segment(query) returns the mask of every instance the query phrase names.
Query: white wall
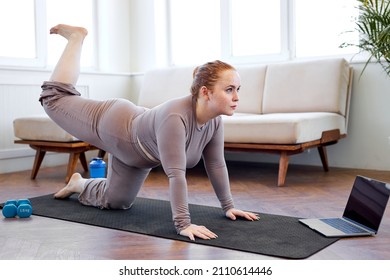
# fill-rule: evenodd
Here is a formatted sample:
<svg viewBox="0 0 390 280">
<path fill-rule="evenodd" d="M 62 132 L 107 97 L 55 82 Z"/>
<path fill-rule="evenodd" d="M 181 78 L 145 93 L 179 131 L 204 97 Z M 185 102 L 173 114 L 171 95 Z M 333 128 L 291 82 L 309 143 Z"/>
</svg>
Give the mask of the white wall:
<svg viewBox="0 0 390 280">
<path fill-rule="evenodd" d="M 153 67 L 164 65 L 167 63 L 167 38 L 158 34 L 165 34 L 166 26 L 165 0 L 115 0 L 115 2 L 108 0 L 97 0 L 97 43 L 99 47 L 98 53 L 99 69 L 105 72 L 143 72 Z"/>
<path fill-rule="evenodd" d="M 389 141 L 390 133 L 390 78 L 386 76 L 381 67 L 376 64 L 370 64 L 361 77 L 360 76 L 364 64 L 353 64 L 356 69 L 351 102 L 351 107 L 348 137 L 335 146 L 329 149 L 330 164 L 334 166 L 362 168 L 384 170 L 390 170 L 390 145 Z"/>
<path fill-rule="evenodd" d="M 107 0 L 97 0 L 97 30 L 96 34 L 98 47 L 98 55 L 99 69 L 105 72 L 129 72 L 131 60 L 130 56 L 134 52 L 131 40 L 130 24 L 131 20 L 130 13 L 130 3 L 134 1 L 122 0 L 115 0 L 115 5 L 111 4 L 114 2 Z"/>
</svg>

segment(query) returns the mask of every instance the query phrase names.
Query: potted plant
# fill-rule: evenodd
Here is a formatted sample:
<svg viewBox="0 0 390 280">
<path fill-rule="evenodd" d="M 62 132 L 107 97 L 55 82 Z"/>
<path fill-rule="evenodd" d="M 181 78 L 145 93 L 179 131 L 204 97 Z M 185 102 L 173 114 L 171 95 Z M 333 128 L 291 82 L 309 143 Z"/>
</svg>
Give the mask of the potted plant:
<svg viewBox="0 0 390 280">
<path fill-rule="evenodd" d="M 341 47 L 352 46 L 358 47 L 362 52 L 366 52 L 369 56 L 363 69 L 362 74 L 370 61 L 377 61 L 385 71 L 390 78 L 390 0 L 358 0 L 359 4 L 358 8 L 359 10 L 359 15 L 356 20 L 356 29 L 360 34 L 360 39 L 357 44 L 345 43 L 341 45 Z"/>
</svg>

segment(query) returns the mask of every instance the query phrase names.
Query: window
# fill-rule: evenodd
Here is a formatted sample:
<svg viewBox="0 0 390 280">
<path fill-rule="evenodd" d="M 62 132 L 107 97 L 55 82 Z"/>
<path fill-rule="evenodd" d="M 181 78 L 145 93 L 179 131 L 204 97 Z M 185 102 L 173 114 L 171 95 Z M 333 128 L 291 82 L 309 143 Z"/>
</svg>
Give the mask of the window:
<svg viewBox="0 0 390 280">
<path fill-rule="evenodd" d="M 358 39 L 358 32 L 347 32 L 354 30 L 355 26 L 354 19 L 358 15 L 357 2 L 350 0 L 330 0 L 324 1 L 302 0 L 295 0 L 295 22 L 296 26 L 295 31 L 296 37 L 296 57 L 308 57 L 330 55 L 339 55 L 359 52 L 356 48 L 338 48 L 343 42 L 356 42 Z"/>
<path fill-rule="evenodd" d="M 225 22 L 224 26 L 229 26 L 230 28 L 222 33 L 227 34 L 227 38 L 224 43 L 223 59 L 233 62 L 249 62 L 265 60 L 279 60 L 288 58 L 288 44 L 287 37 L 283 34 L 287 34 L 288 18 L 286 6 L 287 2 L 282 0 L 275 0 L 271 1 L 265 0 L 231 0 L 227 1 L 221 1 L 222 4 L 227 3 Z"/>
<path fill-rule="evenodd" d="M 198 0 L 194 1 L 184 0 L 170 0 L 170 14 L 169 21 L 171 42 L 170 43 L 170 55 L 172 64 L 191 64 L 198 61 L 204 61 L 213 60 L 221 56 L 220 21 L 220 0 Z"/>
<path fill-rule="evenodd" d="M 338 48 L 344 42 L 353 42 L 358 39 L 358 34 L 355 30 L 354 19 L 357 15 L 356 0 L 260 0 L 169 0 L 169 25 L 168 36 L 170 40 L 170 50 L 171 64 L 198 64 L 210 60 L 218 59 L 238 63 L 282 60 L 311 57 L 345 55 L 357 53 L 357 50 L 351 47 L 347 48 Z"/>
<path fill-rule="evenodd" d="M 0 45 L 0 52 L 2 57 L 12 57 L 35 58 L 36 56 L 35 20 L 34 15 L 34 10 L 35 6 L 33 1 L 24 1 L 23 5 L 23 9 L 18 8 L 22 5 L 21 0 L 16 0 L 7 2 L 7 8 L 0 9 L 0 33 L 3 37 L 2 42 Z M 20 18 L 24 18 L 24 24 L 20 24 Z"/>
<path fill-rule="evenodd" d="M 83 47 L 83 53 L 81 59 L 81 66 L 84 68 L 93 68 L 96 66 L 95 55 L 96 57 L 94 44 L 95 40 L 94 20 L 95 12 L 94 1 L 78 0 L 46 0 L 47 20 L 45 31 L 48 33 L 51 27 L 56 25 L 59 23 L 66 23 L 70 25 L 82 26 L 88 29 L 88 40 L 85 40 Z M 51 67 L 54 66 L 61 54 L 66 43 L 66 40 L 59 36 L 48 36 L 48 43 L 47 66 Z"/>
<path fill-rule="evenodd" d="M 233 56 L 241 56 L 265 54 L 277 54 L 282 52 L 281 31 L 281 5 L 280 1 L 259 0 L 231 0 L 231 9 L 230 13 L 231 29 L 231 43 L 232 47 L 231 54 Z"/>
<path fill-rule="evenodd" d="M 37 28 L 36 24 L 42 17 L 42 1 L 35 1 L 16 0 L 12 1 L 2 1 L 0 4 L 0 33 L 3 39 L 1 40 L 0 49 L 0 63 L 13 66 L 22 65 L 28 66 L 43 65 L 43 59 L 41 55 L 42 50 L 40 50 L 43 35 Z"/>
<path fill-rule="evenodd" d="M 190 64 L 199 63 L 217 58 L 227 60 L 251 58 L 255 56 L 276 55 L 280 56 L 287 48 L 287 42 L 283 40 L 281 35 L 286 27 L 286 21 L 282 19 L 283 15 L 282 10 L 286 2 L 278 0 L 199 0 L 195 1 L 189 0 L 170 0 L 169 19 L 170 30 L 169 35 L 171 39 L 170 45 L 172 64 Z"/>
<path fill-rule="evenodd" d="M 0 65 L 13 66 L 52 67 L 58 59 L 66 43 L 66 41 L 58 36 L 49 36 L 49 29 L 53 26 L 59 23 L 67 23 L 73 25 L 81 25 L 88 28 L 91 39 L 87 40 L 84 47 L 82 61 L 81 63 L 83 68 L 90 68 L 95 65 L 94 38 L 94 0 L 84 0 L 82 1 L 74 0 L 14 0 L 12 1 L 0 1 L 0 34 L 5 38 L 0 45 Z"/>
</svg>

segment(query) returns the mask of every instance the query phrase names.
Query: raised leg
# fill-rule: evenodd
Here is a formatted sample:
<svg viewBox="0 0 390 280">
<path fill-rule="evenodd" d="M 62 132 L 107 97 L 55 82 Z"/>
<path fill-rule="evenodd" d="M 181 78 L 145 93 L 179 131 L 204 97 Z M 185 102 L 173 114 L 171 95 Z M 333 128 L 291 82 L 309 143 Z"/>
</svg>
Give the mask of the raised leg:
<svg viewBox="0 0 390 280">
<path fill-rule="evenodd" d="M 80 70 L 80 61 L 82 49 L 83 42 L 88 32 L 85 28 L 60 24 L 50 29 L 50 34 L 59 34 L 69 41 L 68 42 L 51 76 L 51 81 L 53 81 L 76 85 L 79 76 Z"/>
</svg>

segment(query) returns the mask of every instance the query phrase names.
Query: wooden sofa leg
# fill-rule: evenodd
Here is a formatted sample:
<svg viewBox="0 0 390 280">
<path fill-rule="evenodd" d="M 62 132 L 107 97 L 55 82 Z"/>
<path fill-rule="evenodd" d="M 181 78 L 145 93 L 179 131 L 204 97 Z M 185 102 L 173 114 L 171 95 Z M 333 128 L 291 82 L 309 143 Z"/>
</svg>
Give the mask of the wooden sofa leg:
<svg viewBox="0 0 390 280">
<path fill-rule="evenodd" d="M 31 174 L 31 179 L 35 179 L 37 175 L 42 162 L 46 153 L 46 151 L 41 149 L 42 148 L 37 147 L 33 147 L 31 148 L 36 149 L 36 153 L 34 162 Z"/>
<path fill-rule="evenodd" d="M 328 159 L 327 155 L 326 146 L 320 146 L 319 145 L 318 150 L 320 156 L 324 171 L 327 172 L 329 171 Z"/>
<path fill-rule="evenodd" d="M 278 183 L 278 187 L 280 187 L 284 186 L 286 178 L 287 171 L 289 162 L 289 158 L 288 157 L 287 152 L 282 151 L 280 157 L 279 164 Z"/>
</svg>

